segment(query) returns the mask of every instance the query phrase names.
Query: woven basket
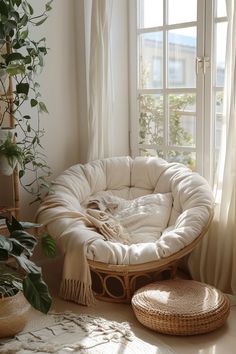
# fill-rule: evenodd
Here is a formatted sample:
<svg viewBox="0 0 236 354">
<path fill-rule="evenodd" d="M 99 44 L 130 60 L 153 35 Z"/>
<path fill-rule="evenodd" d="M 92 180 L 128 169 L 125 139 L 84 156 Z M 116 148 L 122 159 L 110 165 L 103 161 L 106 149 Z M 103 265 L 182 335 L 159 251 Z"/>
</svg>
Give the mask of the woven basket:
<svg viewBox="0 0 236 354">
<path fill-rule="evenodd" d="M 28 317 L 28 313 L 31 307 L 20 290 L 16 295 L 4 298 L 0 298 L 0 338 L 13 336 L 14 335 L 22 330 L 27 322 Z"/>
<path fill-rule="evenodd" d="M 222 326 L 225 322 L 229 314 L 230 310 L 229 300 L 218 290 L 212 286 L 192 280 L 176 280 L 163 281 L 150 284 L 138 290 L 134 295 L 132 299 L 132 306 L 135 314 L 139 322 L 151 329 L 162 333 L 174 335 L 193 335 L 205 333 L 212 331 Z"/>
</svg>

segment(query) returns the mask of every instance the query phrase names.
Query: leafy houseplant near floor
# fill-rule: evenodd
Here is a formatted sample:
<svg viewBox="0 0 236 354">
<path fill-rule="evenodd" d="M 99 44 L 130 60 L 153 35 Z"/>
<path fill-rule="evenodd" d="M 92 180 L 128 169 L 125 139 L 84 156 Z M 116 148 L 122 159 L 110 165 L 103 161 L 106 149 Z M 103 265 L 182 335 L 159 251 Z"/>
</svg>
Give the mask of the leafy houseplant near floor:
<svg viewBox="0 0 236 354">
<path fill-rule="evenodd" d="M 34 3 L 26 0 L 0 0 L 0 128 L 16 128 L 16 137 L 15 142 L 18 148 L 17 149 L 21 156 L 21 162 L 19 170 L 19 176 L 22 187 L 33 195 L 34 201 L 40 200 L 43 193 L 49 191 L 48 178 L 51 174 L 50 169 L 47 163 L 41 140 L 44 135 L 44 131 L 41 127 L 41 113 L 48 113 L 46 106 L 41 97 L 40 89 L 40 85 L 38 81 L 38 76 L 41 72 L 44 65 L 44 58 L 49 50 L 46 46 L 46 38 L 34 39 L 37 35 L 35 30 L 45 22 L 51 9 L 52 0 L 48 1 L 41 0 Z M 41 12 L 35 9 L 42 8 Z"/>
<path fill-rule="evenodd" d="M 30 259 L 38 240 L 32 235 L 24 230 L 28 228 L 33 228 L 41 226 L 36 224 L 19 222 L 13 217 L 11 220 L 6 217 L 6 223 L 9 233 L 9 237 L 0 236 L 0 262 L 3 266 L 0 270 L 0 337 L 4 337 L 12 335 L 22 330 L 27 320 L 27 314 L 31 304 L 36 309 L 46 314 L 49 310 L 52 302 L 46 283 L 42 279 L 41 269 Z M 46 235 L 43 241 L 44 246 L 48 255 L 53 255 L 55 252 L 55 243 L 50 237 Z"/>
</svg>

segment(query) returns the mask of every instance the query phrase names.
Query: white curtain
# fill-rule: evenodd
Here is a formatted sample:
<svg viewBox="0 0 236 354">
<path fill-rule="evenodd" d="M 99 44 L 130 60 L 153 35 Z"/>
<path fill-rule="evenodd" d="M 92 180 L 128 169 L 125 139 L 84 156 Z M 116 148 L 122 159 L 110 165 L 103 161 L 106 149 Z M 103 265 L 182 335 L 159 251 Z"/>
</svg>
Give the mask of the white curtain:
<svg viewBox="0 0 236 354">
<path fill-rule="evenodd" d="M 190 255 L 188 264 L 193 278 L 214 285 L 226 293 L 236 294 L 236 106 L 236 9 L 236 0 L 226 0 L 228 21 L 226 56 L 225 84 L 224 99 L 224 116 L 221 152 L 216 176 L 215 191 L 216 200 L 215 215 L 210 230 L 199 246 Z"/>
<path fill-rule="evenodd" d="M 111 59 L 110 29 L 111 23 L 113 0 L 92 0 L 91 16 L 89 65 L 88 72 L 88 156 L 87 160 L 89 161 L 111 156 L 111 130 L 112 108 L 112 82 Z"/>
</svg>

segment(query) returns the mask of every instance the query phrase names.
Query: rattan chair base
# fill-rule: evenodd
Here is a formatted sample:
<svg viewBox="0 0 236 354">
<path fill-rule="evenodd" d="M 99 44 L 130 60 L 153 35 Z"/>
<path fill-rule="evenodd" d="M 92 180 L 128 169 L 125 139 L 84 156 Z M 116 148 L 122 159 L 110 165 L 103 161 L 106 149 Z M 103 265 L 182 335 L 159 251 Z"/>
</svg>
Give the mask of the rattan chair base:
<svg viewBox="0 0 236 354">
<path fill-rule="evenodd" d="M 122 303 L 131 303 L 131 299 L 135 291 L 140 288 L 157 280 L 170 279 L 174 277 L 176 273 L 177 263 L 173 262 L 167 266 L 159 267 L 156 263 L 146 270 L 133 270 L 126 266 L 116 266 L 116 271 L 109 269 L 109 265 L 105 265 L 104 263 L 93 262 L 89 261 L 92 280 L 92 287 L 96 298 L 103 301 Z"/>
<path fill-rule="evenodd" d="M 139 322 L 151 329 L 161 333 L 175 335 L 193 335 L 207 333 L 212 331 L 220 327 L 225 323 L 230 311 L 230 307 L 229 300 L 218 290 L 212 286 L 192 280 L 182 280 L 178 279 L 158 282 L 144 286 L 135 293 L 132 299 L 132 307 Z"/>
</svg>

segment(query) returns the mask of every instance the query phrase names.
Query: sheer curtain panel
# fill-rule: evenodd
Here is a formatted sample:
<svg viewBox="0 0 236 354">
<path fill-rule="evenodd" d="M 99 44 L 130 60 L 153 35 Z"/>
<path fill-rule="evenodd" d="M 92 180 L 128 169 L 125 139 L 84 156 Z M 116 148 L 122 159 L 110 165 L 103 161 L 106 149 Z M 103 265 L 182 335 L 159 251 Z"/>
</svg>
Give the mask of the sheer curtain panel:
<svg viewBox="0 0 236 354">
<path fill-rule="evenodd" d="M 198 247 L 194 250 L 189 259 L 189 268 L 193 278 L 212 284 L 227 293 L 236 294 L 236 196 L 236 109 L 235 105 L 236 97 L 236 40 L 236 0 L 226 0 L 228 22 L 227 37 L 226 60 L 224 99 L 224 115 L 222 141 L 220 156 L 217 172 L 215 178 L 215 192 L 216 202 L 214 218 L 209 232 Z"/>
<path fill-rule="evenodd" d="M 111 154 L 111 134 L 112 100 L 112 84 L 111 61 L 111 38 L 110 31 L 113 0 L 97 0 L 92 2 L 91 14 L 89 66 L 88 71 L 88 155 L 88 161 L 105 157 L 109 157 Z"/>
</svg>

